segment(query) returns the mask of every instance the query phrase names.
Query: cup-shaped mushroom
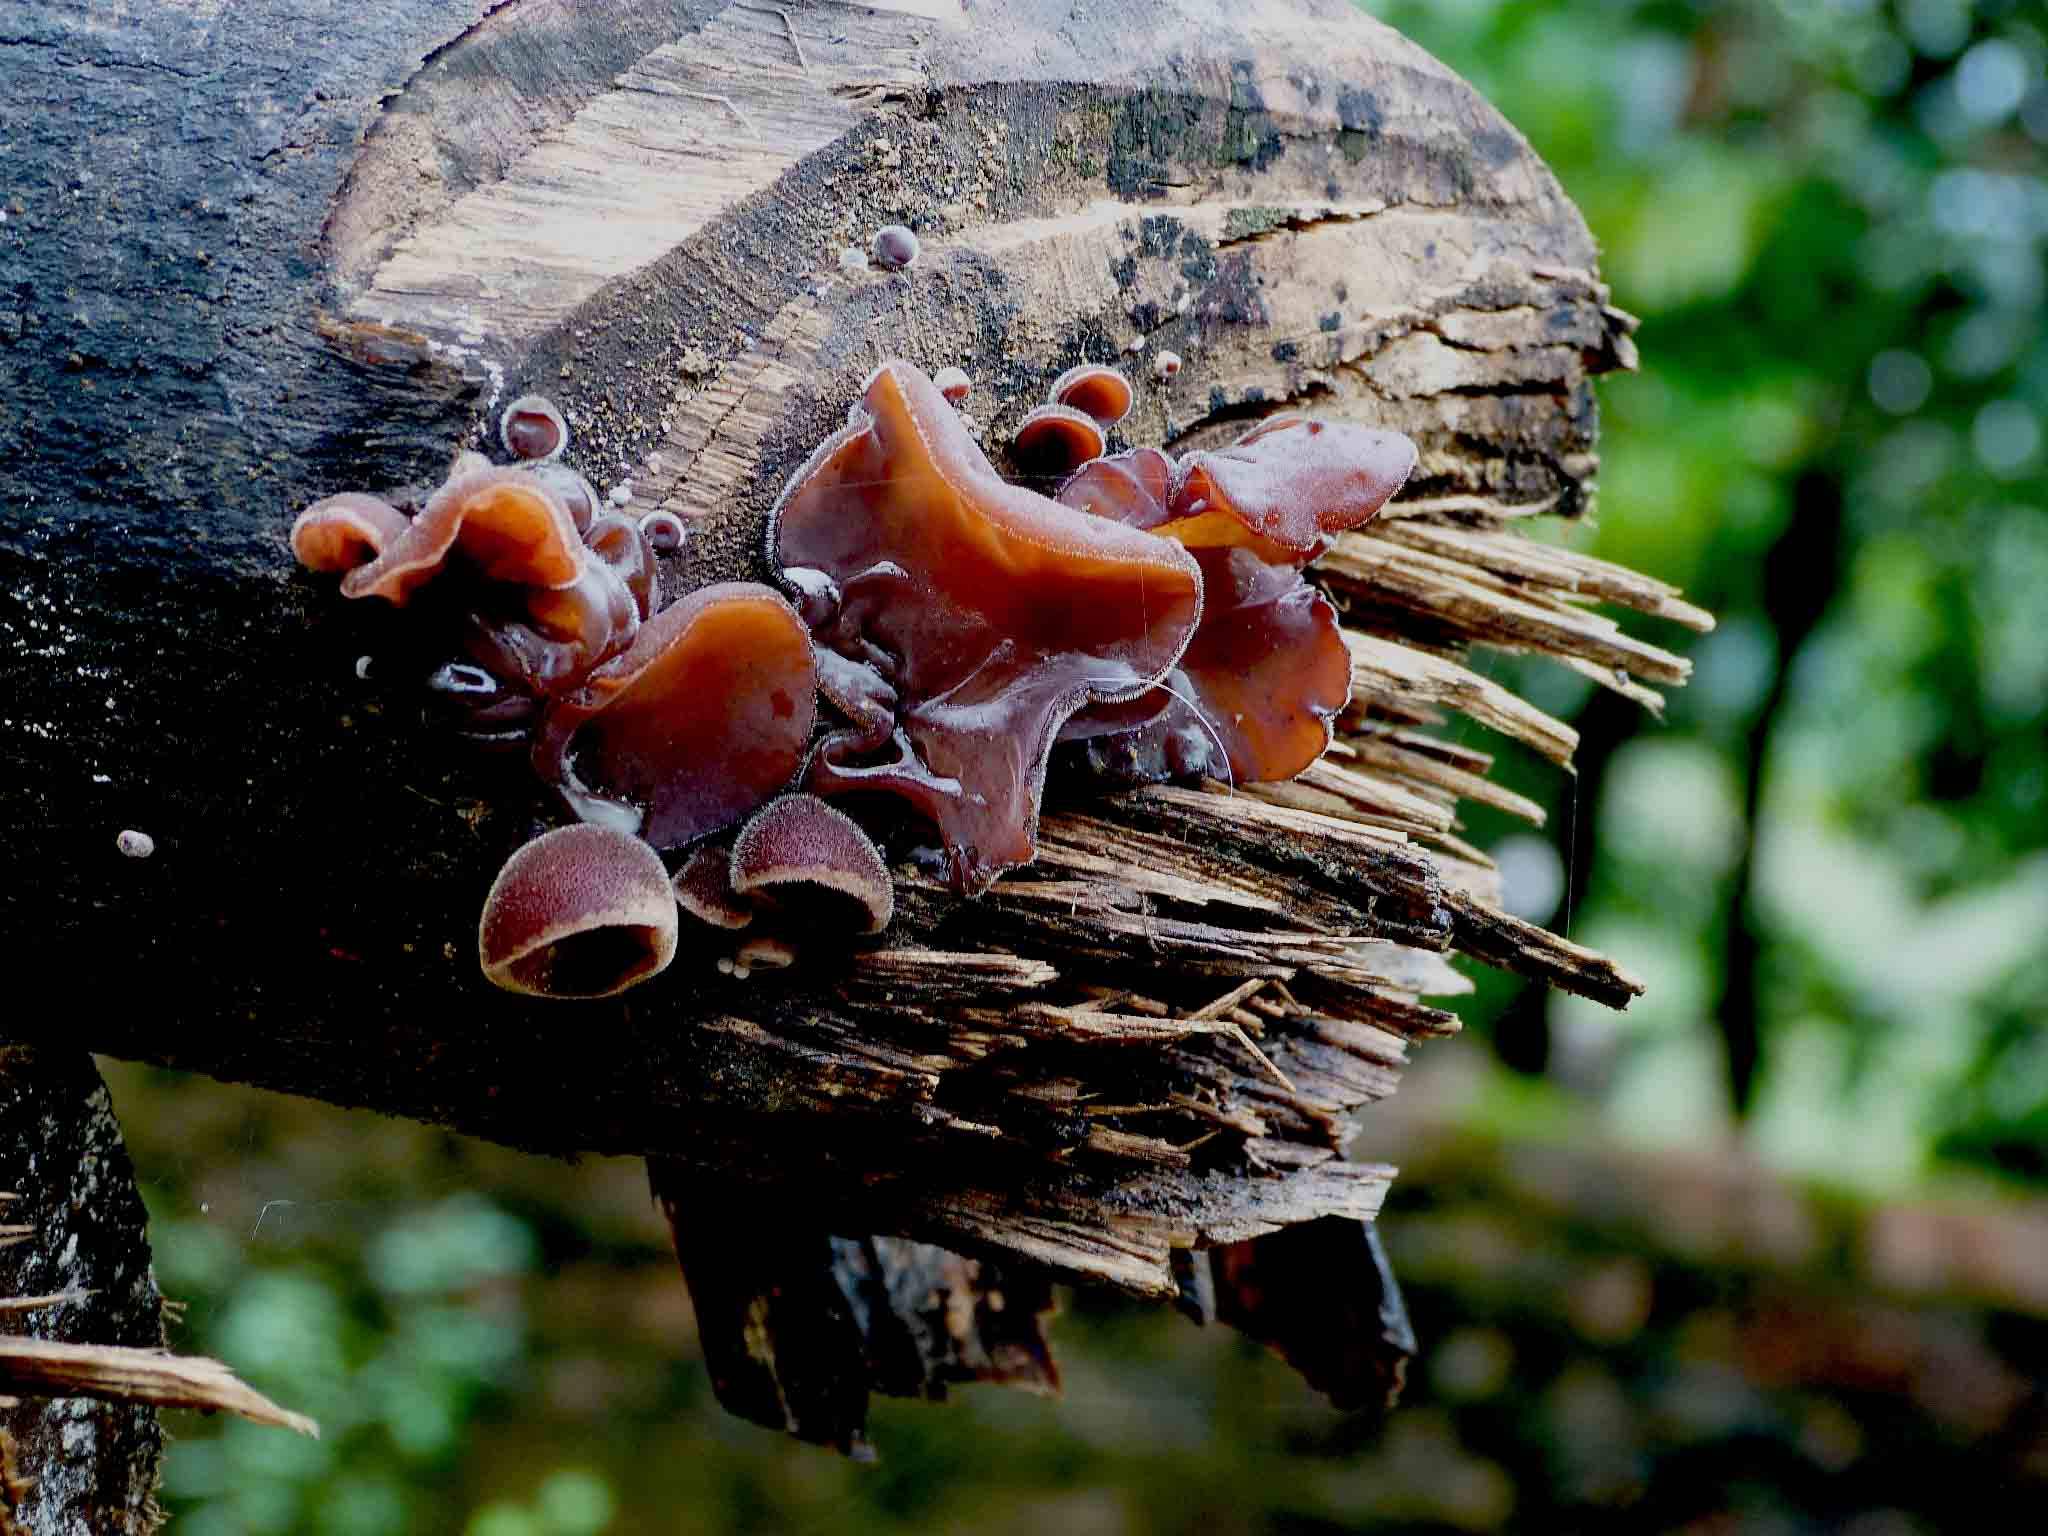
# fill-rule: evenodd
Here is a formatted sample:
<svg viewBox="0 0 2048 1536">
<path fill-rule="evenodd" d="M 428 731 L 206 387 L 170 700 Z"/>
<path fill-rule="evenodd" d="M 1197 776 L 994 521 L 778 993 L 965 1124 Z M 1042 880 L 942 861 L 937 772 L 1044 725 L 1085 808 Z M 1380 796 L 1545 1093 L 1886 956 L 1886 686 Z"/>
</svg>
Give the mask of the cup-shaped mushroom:
<svg viewBox="0 0 2048 1536">
<path fill-rule="evenodd" d="M 690 593 L 641 626 L 631 645 L 550 708 L 535 750 L 535 768 L 584 819 L 635 831 L 658 848 L 676 848 L 733 824 L 787 786 L 803 763 L 815 721 L 817 676 L 810 636 L 790 604 L 770 589 L 750 583 L 720 583 Z"/>
<path fill-rule="evenodd" d="M 1060 479 L 1073 473 L 1081 465 L 1102 455 L 1107 445 L 1102 426 L 1090 415 L 1066 405 L 1051 404 L 1034 409 L 1019 425 L 1012 446 L 1012 456 L 1022 474 L 1035 479 Z"/>
<path fill-rule="evenodd" d="M 501 869 L 487 897 L 479 927 L 479 959 L 486 978 L 507 991 L 548 998 L 585 999 L 612 996 L 662 971 L 674 957 L 678 932 L 677 908 L 665 868 L 653 849 L 639 839 L 611 829 L 580 825 L 549 831 L 518 849 Z"/>
<path fill-rule="evenodd" d="M 965 370 L 957 366 L 949 366 L 939 370 L 933 377 L 933 382 L 950 405 L 961 406 L 972 393 L 972 380 Z"/>
<path fill-rule="evenodd" d="M 651 617 L 655 607 L 659 567 L 652 538 L 642 523 L 620 513 L 607 513 L 595 520 L 585 534 L 585 545 L 599 561 L 606 565 L 631 595 L 641 619 Z"/>
<path fill-rule="evenodd" d="M 730 884 L 737 894 L 765 899 L 814 919 L 824 933 L 867 935 L 884 931 L 894 913 L 893 879 L 876 846 L 851 818 L 814 796 L 800 793 L 784 796 L 762 809 L 742 829 L 730 857 Z"/>
<path fill-rule="evenodd" d="M 412 520 L 386 502 L 368 494 L 350 492 L 324 498 L 303 511 L 294 522 L 290 537 L 295 558 L 308 569 L 323 572 L 349 571 L 373 561 L 405 534 Z"/>
<path fill-rule="evenodd" d="M 1105 428 L 1123 420 L 1129 413 L 1134 402 L 1134 392 L 1128 379 L 1121 371 L 1103 364 L 1081 364 L 1066 371 L 1055 380 L 1050 392 L 1052 402 L 1083 412 Z"/>
<path fill-rule="evenodd" d="M 514 400 L 501 417 L 500 438 L 507 452 L 521 461 L 551 461 L 560 454 L 569 439 L 567 425 L 559 410 L 547 399 L 538 395 L 526 395 Z"/>
<path fill-rule="evenodd" d="M 687 542 L 687 531 L 682 520 L 675 512 L 659 509 L 644 515 L 639 522 L 640 530 L 647 540 L 650 549 L 658 555 L 679 553 Z"/>
</svg>

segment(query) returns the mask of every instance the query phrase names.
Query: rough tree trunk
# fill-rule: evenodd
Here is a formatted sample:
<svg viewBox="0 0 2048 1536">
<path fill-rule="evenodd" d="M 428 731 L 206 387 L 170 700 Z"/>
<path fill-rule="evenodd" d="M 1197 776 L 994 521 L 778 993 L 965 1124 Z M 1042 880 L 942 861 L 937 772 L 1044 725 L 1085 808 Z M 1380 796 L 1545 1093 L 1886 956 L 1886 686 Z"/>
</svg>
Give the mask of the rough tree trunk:
<svg viewBox="0 0 2048 1536">
<path fill-rule="evenodd" d="M 15 860 L 0 905 L 16 966 L 62 999 L 11 1031 L 433 1121 L 534 1151 L 653 1154 L 670 1189 L 746 1187 L 798 1231 L 909 1236 L 1052 1275 L 1175 1295 L 1174 1257 L 1318 1219 L 1369 1219 L 1392 1171 L 1342 1158 L 1356 1112 L 1391 1089 L 1411 1039 L 1455 1027 L 1421 996 L 1462 990 L 1454 949 L 1621 1005 L 1636 986 L 1609 963 L 1495 911 L 1485 858 L 1455 836 L 1461 797 L 1542 816 L 1485 781 L 1486 756 L 1418 730 L 1458 711 L 1563 763 L 1572 733 L 1463 665 L 1468 644 L 1547 652 L 1636 698 L 1684 678 L 1685 663 L 1589 610 L 1597 602 L 1704 623 L 1659 583 L 1522 538 L 1520 518 L 1580 513 L 1595 466 L 1591 374 L 1630 363 L 1629 319 L 1608 306 L 1585 225 L 1521 138 L 1460 80 L 1341 0 L 910 0 L 872 5 L 392 0 L 370 24 L 301 0 L 220 7 L 0 5 L 0 498 L 0 630 L 7 644 L 0 791 Z M 696 520 L 683 580 L 761 575 L 761 519 L 784 480 L 886 357 L 967 368 L 992 449 L 1067 364 L 1120 358 L 1146 383 L 1127 439 L 1185 449 L 1289 404 L 1405 430 L 1422 446 L 1420 471 L 1381 525 L 1344 539 L 1317 573 L 1348 612 L 1355 698 L 1336 753 L 1301 783 L 1230 796 L 1175 789 L 1051 803 L 1038 866 L 969 904 L 906 876 L 890 943 L 844 971 L 730 979 L 705 951 L 619 1003 L 529 1006 L 489 991 L 472 959 L 477 905 L 504 855 L 557 815 L 521 776 L 433 738 L 382 613 L 293 572 L 284 538 L 292 513 L 323 493 L 425 480 L 514 393 L 543 389 L 567 409 L 578 468 Z M 916 226 L 925 254 L 907 274 L 842 273 L 837 254 L 886 221 Z M 1187 365 L 1171 386 L 1149 383 L 1149 357 L 1170 347 Z M 155 839 L 147 860 L 115 851 L 124 827 Z M 746 1266 L 698 1285 L 743 1296 Z"/>
<path fill-rule="evenodd" d="M 145 1213 L 107 1092 L 86 1053 L 77 1049 L 0 1045 L 0 1315 L 0 1334 L 67 1343 L 159 1348 L 164 1342 L 161 1298 L 152 1272 Z M 163 1441 L 155 1408 L 140 1402 L 22 1396 L 0 1398 L 0 1533 L 88 1532 L 135 1536 L 155 1529 L 158 1516 L 154 1500 Z"/>
</svg>

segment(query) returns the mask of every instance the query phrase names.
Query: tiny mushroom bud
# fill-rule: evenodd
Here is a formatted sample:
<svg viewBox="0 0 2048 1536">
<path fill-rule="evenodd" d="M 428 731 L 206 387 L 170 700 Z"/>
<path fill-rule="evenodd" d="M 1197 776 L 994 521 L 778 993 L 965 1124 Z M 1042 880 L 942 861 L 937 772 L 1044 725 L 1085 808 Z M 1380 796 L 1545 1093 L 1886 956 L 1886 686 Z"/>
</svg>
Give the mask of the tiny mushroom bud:
<svg viewBox="0 0 2048 1536">
<path fill-rule="evenodd" d="M 1132 407 L 1134 396 L 1129 380 L 1118 370 L 1105 365 L 1083 364 L 1068 370 L 1055 380 L 1049 395 L 1054 403 L 1070 407 L 1092 417 L 1105 428 L 1123 420 Z"/>
<path fill-rule="evenodd" d="M 646 514 L 640 521 L 639 526 L 649 545 L 658 554 L 673 553 L 681 549 L 685 541 L 686 531 L 681 519 L 673 512 L 659 510 Z"/>
<path fill-rule="evenodd" d="M 742 830 L 731 853 L 730 875 L 732 889 L 741 895 L 754 895 L 784 903 L 831 907 L 827 921 L 845 921 L 844 932 L 875 934 L 887 927 L 894 910 L 893 881 L 876 846 L 852 819 L 813 795 L 797 793 L 776 800 L 755 815 Z"/>
<path fill-rule="evenodd" d="M 1179 375 L 1183 366 L 1182 359 L 1178 353 L 1170 350 L 1162 350 L 1155 355 L 1153 366 L 1154 375 L 1161 381 L 1171 381 Z"/>
<path fill-rule="evenodd" d="M 771 936 L 764 936 L 747 941 L 736 951 L 734 975 L 743 979 L 753 970 L 787 968 L 795 962 L 798 952 L 787 940 Z"/>
<path fill-rule="evenodd" d="M 1011 452 L 1021 472 L 1032 478 L 1063 478 L 1083 464 L 1102 455 L 1107 445 L 1102 428 L 1092 416 L 1067 406 L 1052 403 L 1034 410 L 1019 424 Z"/>
<path fill-rule="evenodd" d="M 526 461 L 543 461 L 556 459 L 568 441 L 567 425 L 559 410 L 548 400 L 538 395 L 526 395 L 512 402 L 501 419 L 500 436 L 504 447 L 514 458 Z"/>
<path fill-rule="evenodd" d="M 633 836 L 605 827 L 578 825 L 547 832 L 517 850 L 500 871 L 485 902 L 479 929 L 479 960 L 486 978 L 507 991 L 553 998 L 598 998 L 612 995 L 662 971 L 674 957 L 678 930 L 677 908 L 666 871 L 653 849 Z"/>
<path fill-rule="evenodd" d="M 115 841 L 118 849 L 124 856 L 135 859 L 146 859 L 153 854 L 155 847 L 153 838 L 145 832 L 131 829 L 126 829 L 119 832 Z"/>
<path fill-rule="evenodd" d="M 919 237 L 905 225 L 886 225 L 875 233 L 871 245 L 871 256 L 875 265 L 887 270 L 898 270 L 909 267 L 918 259 L 920 248 Z"/>
<path fill-rule="evenodd" d="M 957 407 L 964 403 L 972 391 L 972 382 L 965 370 L 957 366 L 949 366 L 939 370 L 932 380 L 947 402 Z"/>
</svg>

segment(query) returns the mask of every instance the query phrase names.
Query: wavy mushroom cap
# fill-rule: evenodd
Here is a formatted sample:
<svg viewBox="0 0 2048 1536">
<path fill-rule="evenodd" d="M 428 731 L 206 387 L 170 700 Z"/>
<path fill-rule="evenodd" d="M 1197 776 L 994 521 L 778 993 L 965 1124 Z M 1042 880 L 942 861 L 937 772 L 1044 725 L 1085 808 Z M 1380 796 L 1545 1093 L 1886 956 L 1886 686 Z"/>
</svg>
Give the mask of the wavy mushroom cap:
<svg viewBox="0 0 2048 1536">
<path fill-rule="evenodd" d="M 1092 460 L 1079 468 L 1055 493 L 1058 504 L 1140 529 L 1156 529 L 1170 519 L 1169 502 L 1178 472 L 1173 460 L 1161 450 L 1146 447 Z"/>
<path fill-rule="evenodd" d="M 1324 538 L 1368 522 L 1403 485 L 1417 462 L 1416 445 L 1403 434 L 1288 415 L 1261 422 L 1229 448 L 1184 456 L 1170 508 L 1175 520 L 1190 520 L 1174 535 L 1190 547 L 1244 542 L 1239 530 L 1248 531 L 1305 560 L 1318 551 Z"/>
<path fill-rule="evenodd" d="M 1128 378 L 1118 369 L 1103 364 L 1082 364 L 1067 370 L 1056 379 L 1049 393 L 1052 402 L 1083 412 L 1105 428 L 1120 422 L 1129 414 L 1134 402 L 1134 391 Z"/>
<path fill-rule="evenodd" d="M 486 898 L 479 927 L 479 959 L 484 975 L 498 987 L 521 994 L 562 999 L 584 999 L 611 996 L 664 970 L 674 957 L 678 932 L 677 906 L 664 866 L 652 848 L 635 837 L 604 827 L 574 826 L 553 830 L 522 846 L 506 861 Z"/>
<path fill-rule="evenodd" d="M 400 606 L 442 571 L 451 555 L 458 552 L 486 579 L 542 588 L 563 587 L 576 580 L 583 563 L 583 539 L 563 502 L 538 478 L 516 468 L 493 468 L 460 475 L 440 487 L 406 528 L 376 559 L 345 574 L 341 589 L 346 597 L 380 596 Z"/>
<path fill-rule="evenodd" d="M 1107 445 L 1103 429 L 1094 417 L 1066 405 L 1049 404 L 1031 411 L 1019 425 L 1012 443 L 1012 456 L 1022 474 L 1034 479 L 1060 479 L 1074 473 L 1081 465 L 1102 455 Z"/>
<path fill-rule="evenodd" d="M 817 676 L 810 636 L 790 604 L 769 588 L 749 583 L 720 583 L 690 593 L 641 626 L 631 645 L 550 708 L 535 750 L 535 767 L 584 819 L 635 831 L 658 848 L 676 848 L 735 823 L 788 785 L 802 765 L 815 721 Z"/>
<path fill-rule="evenodd" d="M 500 436 L 503 446 L 515 459 L 531 462 L 552 460 L 560 454 L 568 440 L 567 424 L 560 412 L 550 401 L 540 395 L 527 395 L 513 401 L 501 417 Z"/>
<path fill-rule="evenodd" d="M 841 932 L 866 935 L 882 932 L 894 911 L 893 880 L 877 847 L 851 818 L 811 794 L 792 794 L 778 799 L 757 813 L 741 831 L 730 856 L 730 883 L 736 893 L 772 899 L 780 905 L 820 912 L 827 926 L 837 926 Z"/>
<path fill-rule="evenodd" d="M 1189 554 L 1168 540 L 1081 514 L 1000 477 L 930 378 L 900 360 L 877 369 L 849 420 L 793 477 L 770 518 L 769 554 L 794 582 L 799 571 L 819 642 L 820 684 L 853 724 L 820 743 L 808 784 L 820 793 L 872 791 L 899 795 L 939 827 L 958 889 L 980 891 L 1002 867 L 1030 860 L 1047 755 L 1062 722 L 1087 700 L 1131 697 L 1166 675 L 1193 632 L 1201 607 L 1198 570 Z"/>
<path fill-rule="evenodd" d="M 347 492 L 324 498 L 300 513 L 291 529 L 291 545 L 295 558 L 308 569 L 321 572 L 351 571 L 375 560 L 408 531 L 412 520 L 382 499 L 362 493 Z"/>
<path fill-rule="evenodd" d="M 1350 662 L 1333 606 L 1299 575 L 1335 534 L 1368 521 L 1401 486 L 1416 461 L 1414 445 L 1402 435 L 1285 414 L 1260 423 L 1224 451 L 1191 453 L 1177 464 L 1142 450 L 1088 463 L 1060 489 L 1060 502 L 1171 538 L 1190 550 L 1203 573 L 1203 621 L 1164 688 L 1140 700 L 1091 706 L 1068 723 L 1063 738 L 1090 741 L 1089 759 L 1110 776 L 1141 781 L 1202 775 L 1242 784 L 1290 779 L 1314 763 L 1329 746 L 1333 721 L 1349 700 Z"/>
</svg>

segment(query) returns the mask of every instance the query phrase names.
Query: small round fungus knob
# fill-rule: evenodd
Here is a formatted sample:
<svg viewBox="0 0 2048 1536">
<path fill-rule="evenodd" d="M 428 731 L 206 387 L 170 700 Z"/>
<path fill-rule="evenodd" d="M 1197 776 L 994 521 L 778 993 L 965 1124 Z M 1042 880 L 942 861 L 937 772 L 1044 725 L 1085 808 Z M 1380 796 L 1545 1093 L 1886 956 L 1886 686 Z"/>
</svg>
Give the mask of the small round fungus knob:
<svg viewBox="0 0 2048 1536">
<path fill-rule="evenodd" d="M 116 847 L 123 856 L 135 859 L 145 859 L 151 856 L 155 850 L 154 840 L 148 833 L 131 829 L 125 829 L 117 834 Z"/>
<path fill-rule="evenodd" d="M 566 445 L 568 438 L 567 425 L 559 410 L 548 400 L 538 395 L 526 395 L 512 402 L 501 419 L 501 440 L 507 452 L 521 461 L 545 461 L 555 459 Z"/>
<path fill-rule="evenodd" d="M 1052 402 L 1083 412 L 1106 428 L 1124 419 L 1132 407 L 1134 396 L 1129 380 L 1118 370 L 1105 365 L 1083 364 L 1068 370 L 1055 380 L 1051 393 Z"/>
<path fill-rule="evenodd" d="M 676 514 L 666 511 L 653 511 L 641 518 L 639 526 L 649 545 L 658 554 L 669 554 L 680 550 L 685 542 L 686 530 L 681 520 Z"/>
<path fill-rule="evenodd" d="M 972 382 L 965 370 L 957 366 L 948 366 L 940 370 L 934 377 L 933 382 L 947 401 L 957 407 L 963 404 L 972 392 Z"/>
<path fill-rule="evenodd" d="M 479 959 L 486 978 L 507 991 L 552 998 L 579 999 L 611 996 L 666 969 L 675 954 L 679 923 L 675 896 L 662 861 L 650 846 L 629 834 L 606 827 L 578 824 L 546 833 L 518 849 L 502 868 L 486 900 L 479 928 Z"/>
<path fill-rule="evenodd" d="M 900 270 L 911 266 L 918 258 L 920 250 L 919 237 L 904 225 L 888 225 L 877 231 L 871 243 L 870 254 L 875 266 L 888 270 Z"/>
<path fill-rule="evenodd" d="M 1182 371 L 1183 363 L 1179 354 L 1170 350 L 1162 350 L 1155 355 L 1153 369 L 1155 376 L 1163 382 L 1175 379 Z"/>
</svg>

